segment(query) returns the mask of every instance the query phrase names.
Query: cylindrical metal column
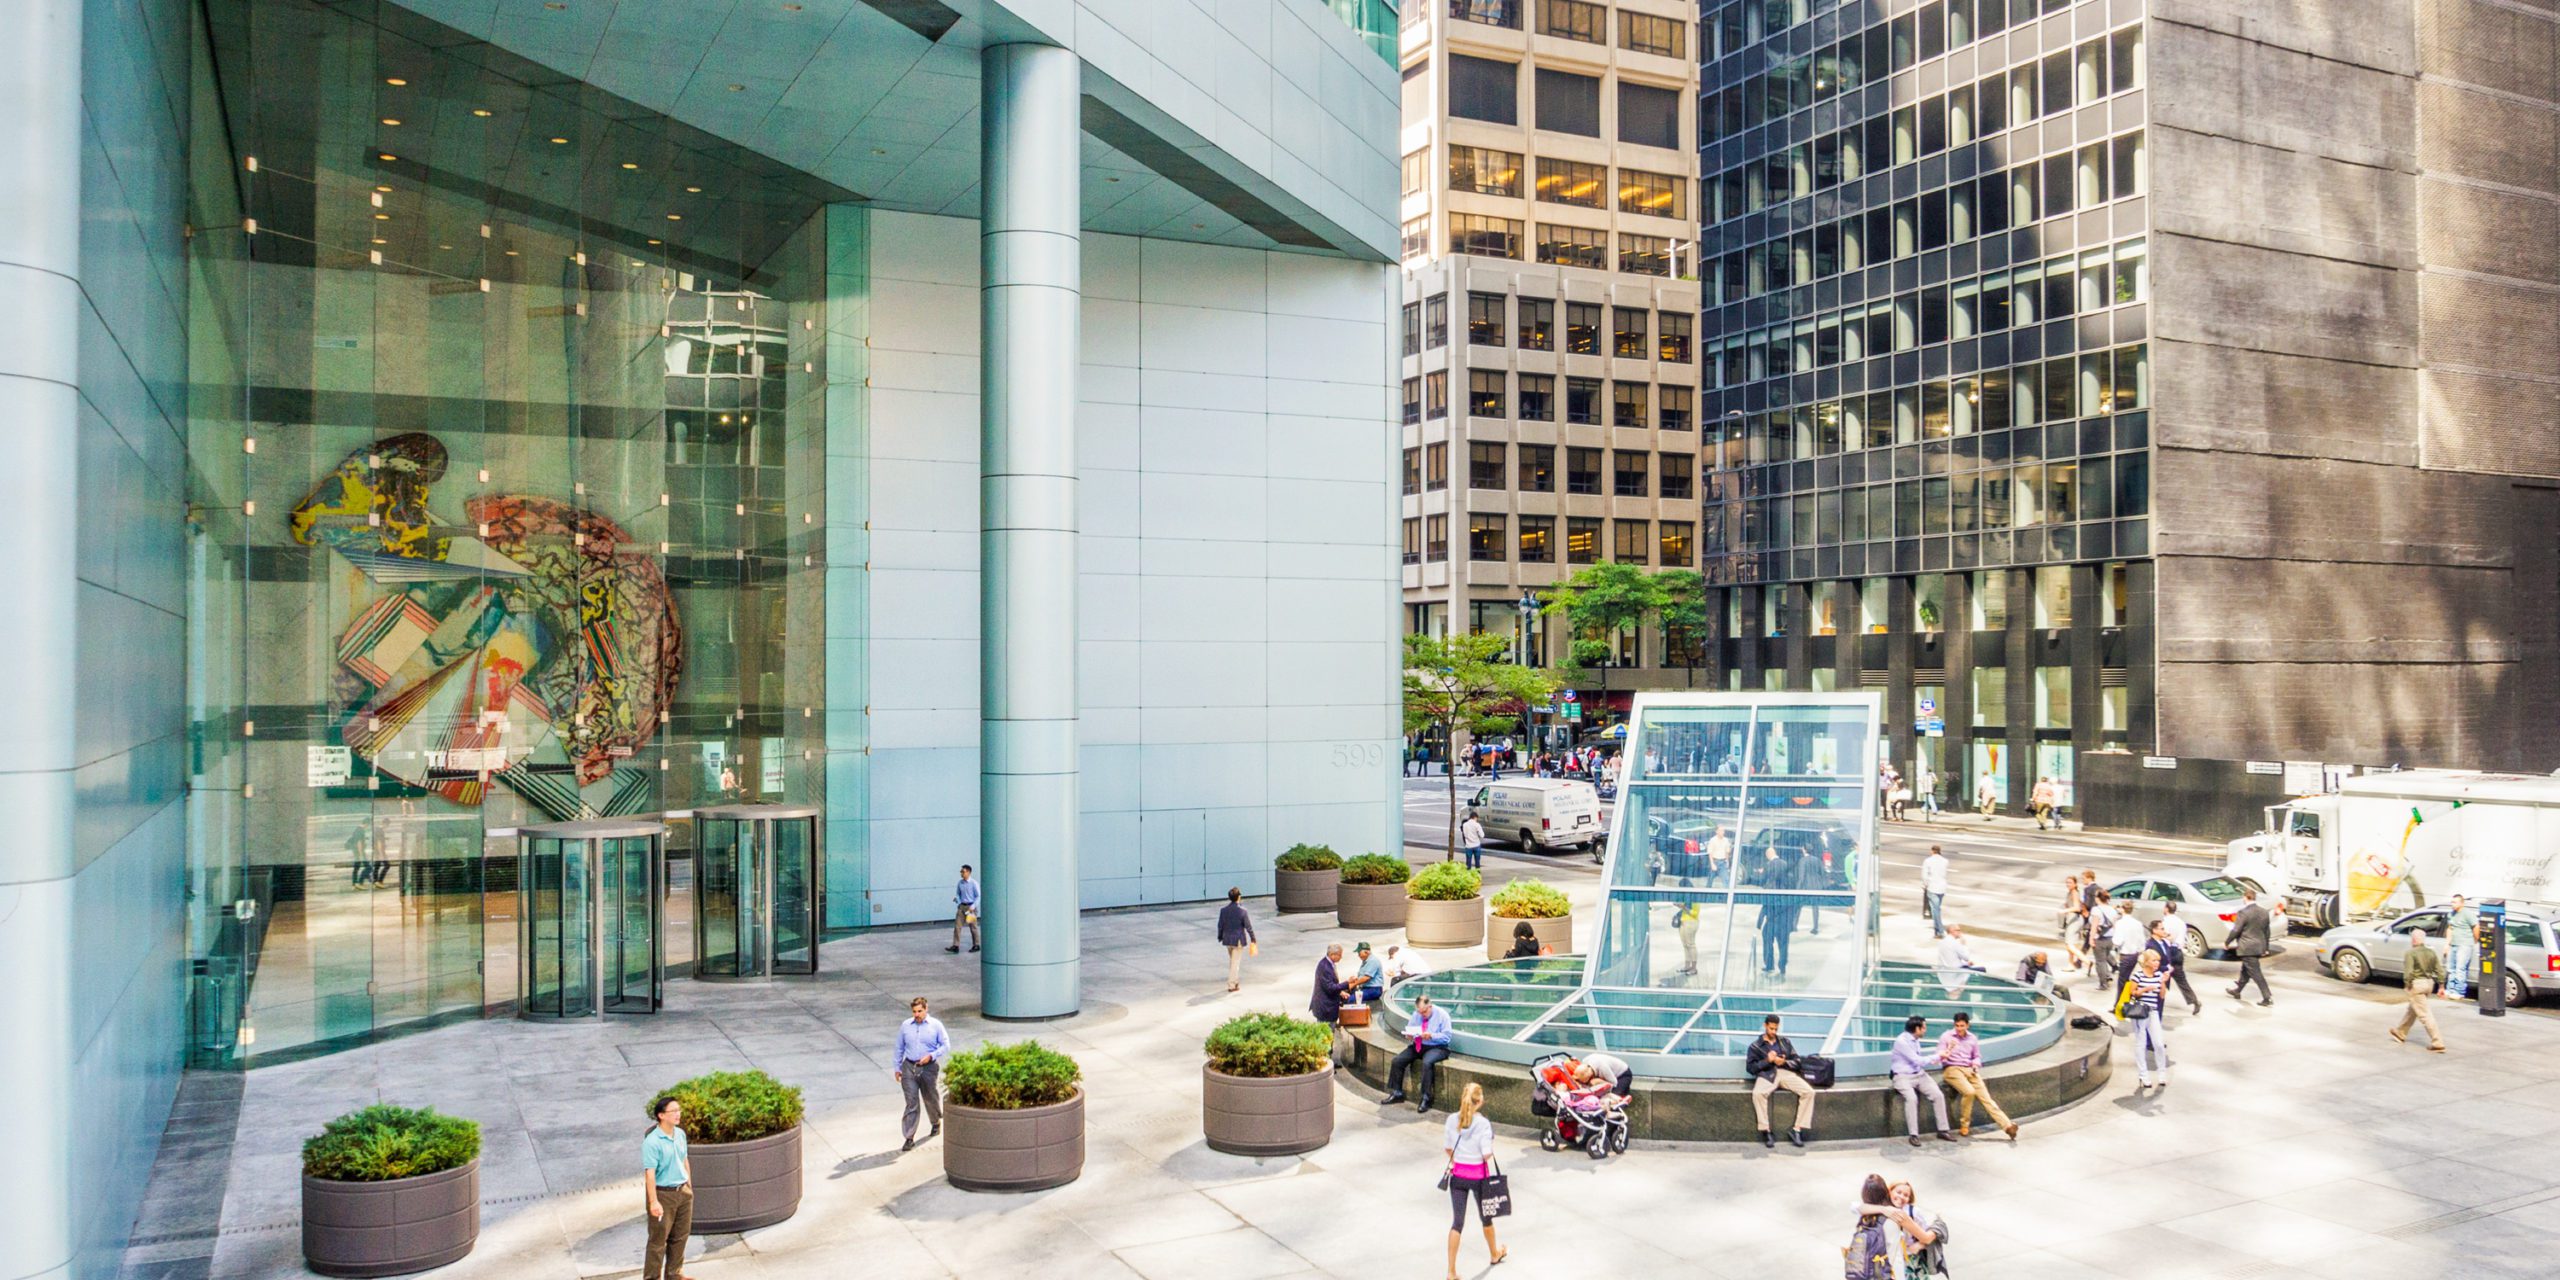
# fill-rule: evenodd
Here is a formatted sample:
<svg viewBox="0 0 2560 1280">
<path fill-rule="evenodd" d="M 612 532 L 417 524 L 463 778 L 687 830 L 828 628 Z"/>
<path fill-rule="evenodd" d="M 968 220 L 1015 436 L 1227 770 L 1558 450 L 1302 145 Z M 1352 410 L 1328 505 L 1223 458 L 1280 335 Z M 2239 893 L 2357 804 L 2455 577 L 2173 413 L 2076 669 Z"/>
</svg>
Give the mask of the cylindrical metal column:
<svg viewBox="0 0 2560 1280">
<path fill-rule="evenodd" d="M 981 858 L 984 868 L 982 1000 L 989 1017 L 1033 1019 L 1070 1015 L 1080 1008 L 1078 829 L 1076 412 L 1080 290 L 1080 59 L 1069 49 L 1009 43 L 982 52 L 982 655 Z"/>
</svg>

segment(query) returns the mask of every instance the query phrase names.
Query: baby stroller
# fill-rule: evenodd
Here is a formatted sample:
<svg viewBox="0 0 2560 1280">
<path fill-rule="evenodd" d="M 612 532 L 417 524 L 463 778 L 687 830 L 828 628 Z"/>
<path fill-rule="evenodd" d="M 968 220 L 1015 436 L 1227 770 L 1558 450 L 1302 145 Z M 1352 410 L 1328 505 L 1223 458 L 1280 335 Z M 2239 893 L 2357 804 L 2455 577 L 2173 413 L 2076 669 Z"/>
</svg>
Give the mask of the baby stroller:
<svg viewBox="0 0 2560 1280">
<path fill-rule="evenodd" d="M 1595 1161 L 1628 1150 L 1630 1135 L 1625 1110 L 1608 1090 L 1577 1094 L 1572 1087 L 1572 1073 L 1577 1064 L 1569 1054 L 1557 1053 L 1538 1058 L 1532 1065 L 1532 1114 L 1548 1122 L 1538 1139 L 1542 1149 L 1551 1153 L 1580 1146 Z"/>
</svg>

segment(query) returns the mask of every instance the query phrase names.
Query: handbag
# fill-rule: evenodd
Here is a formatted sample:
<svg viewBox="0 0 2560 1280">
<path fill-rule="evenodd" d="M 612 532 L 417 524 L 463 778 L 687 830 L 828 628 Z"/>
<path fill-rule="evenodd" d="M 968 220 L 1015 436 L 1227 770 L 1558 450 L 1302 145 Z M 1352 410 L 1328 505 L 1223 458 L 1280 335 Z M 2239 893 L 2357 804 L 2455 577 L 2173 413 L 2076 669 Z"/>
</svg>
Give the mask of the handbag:
<svg viewBox="0 0 2560 1280">
<path fill-rule="evenodd" d="M 1800 1055 L 1795 1061 L 1794 1070 L 1807 1084 L 1816 1089 L 1829 1089 L 1836 1083 L 1836 1063 L 1833 1058 L 1821 1055 Z"/>
<path fill-rule="evenodd" d="M 1480 1218 L 1489 1220 L 1511 1215 L 1512 1201 L 1507 1175 L 1500 1171 L 1498 1163 L 1488 1153 L 1488 1172 L 1477 1195 Z"/>
</svg>

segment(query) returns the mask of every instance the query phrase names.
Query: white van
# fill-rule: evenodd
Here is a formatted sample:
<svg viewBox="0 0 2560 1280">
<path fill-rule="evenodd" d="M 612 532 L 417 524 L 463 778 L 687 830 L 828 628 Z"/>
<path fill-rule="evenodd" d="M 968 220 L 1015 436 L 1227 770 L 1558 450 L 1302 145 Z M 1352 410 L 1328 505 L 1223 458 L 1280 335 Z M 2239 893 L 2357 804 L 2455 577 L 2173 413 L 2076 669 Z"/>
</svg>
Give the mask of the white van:
<svg viewBox="0 0 2560 1280">
<path fill-rule="evenodd" d="M 1471 803 L 1490 841 L 1511 841 L 1525 852 L 1551 852 L 1598 846 L 1604 837 L 1599 796 L 1591 783 L 1556 779 L 1525 778 L 1489 784 L 1477 790 Z"/>
</svg>

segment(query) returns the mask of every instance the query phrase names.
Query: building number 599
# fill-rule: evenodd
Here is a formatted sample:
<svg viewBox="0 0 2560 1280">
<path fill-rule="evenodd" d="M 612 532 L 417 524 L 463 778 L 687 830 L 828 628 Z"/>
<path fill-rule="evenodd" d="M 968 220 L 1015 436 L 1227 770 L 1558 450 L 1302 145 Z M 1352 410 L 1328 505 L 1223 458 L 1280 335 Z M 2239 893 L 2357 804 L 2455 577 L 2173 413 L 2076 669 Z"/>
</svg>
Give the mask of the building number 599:
<svg viewBox="0 0 2560 1280">
<path fill-rule="evenodd" d="M 1384 746 L 1374 742 L 1336 742 L 1332 748 L 1332 763 L 1337 767 L 1374 767 L 1384 764 Z"/>
</svg>

